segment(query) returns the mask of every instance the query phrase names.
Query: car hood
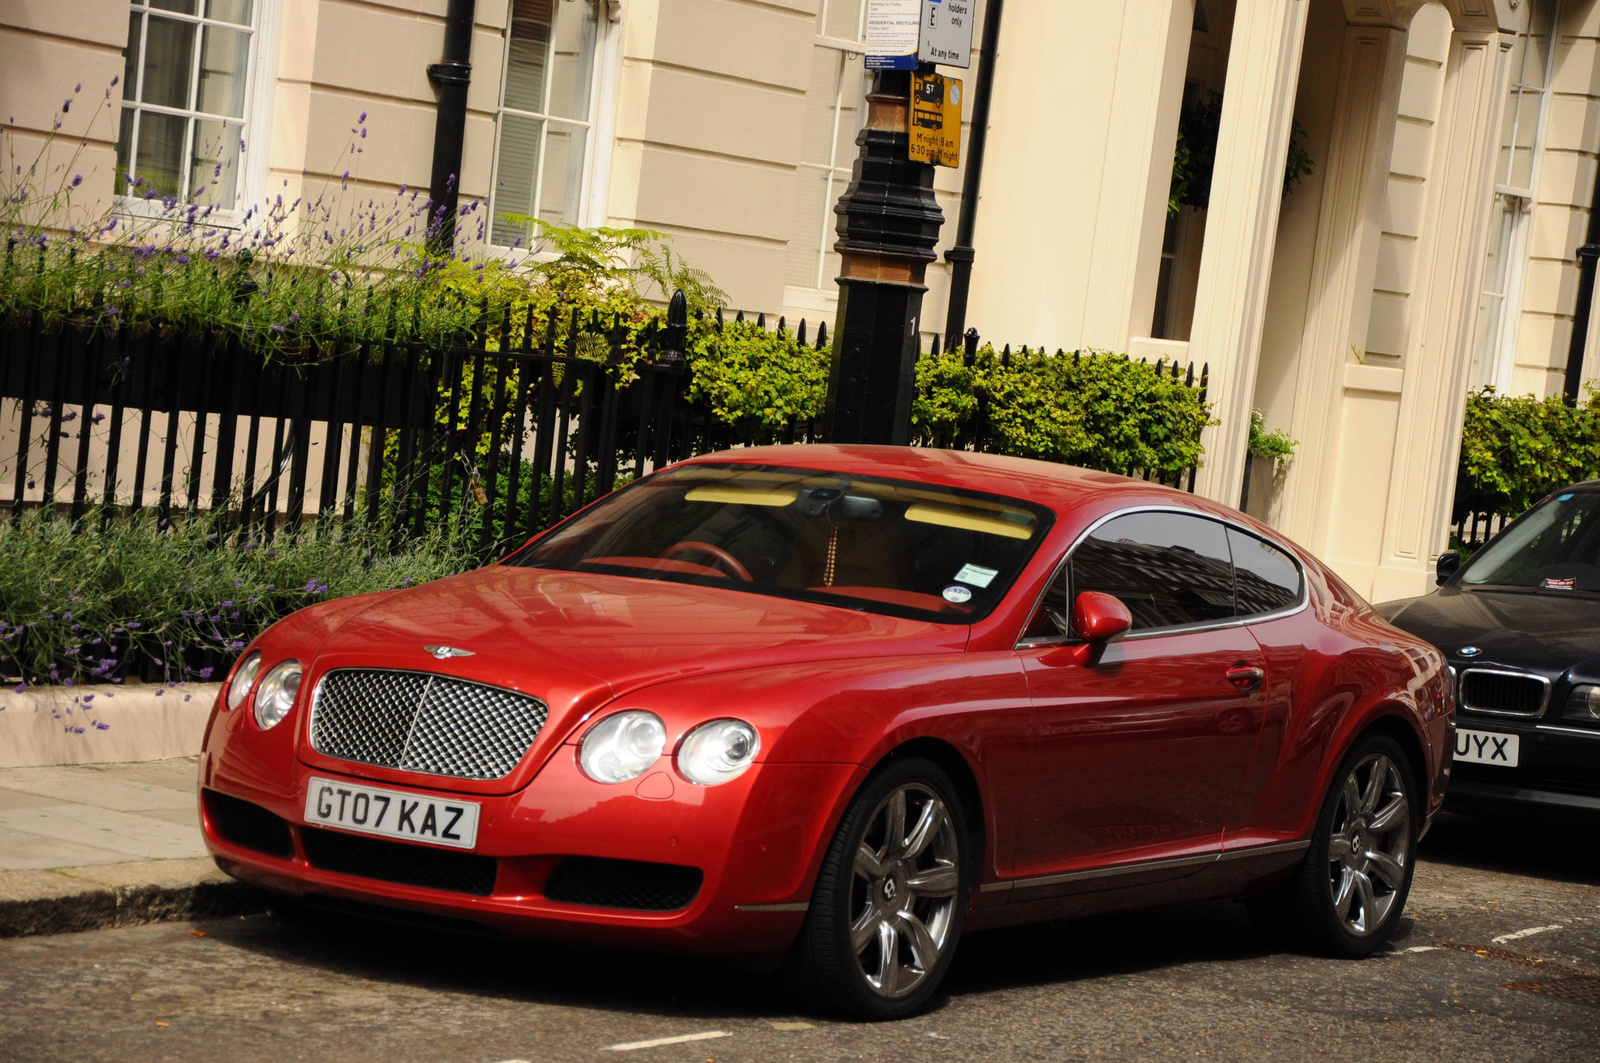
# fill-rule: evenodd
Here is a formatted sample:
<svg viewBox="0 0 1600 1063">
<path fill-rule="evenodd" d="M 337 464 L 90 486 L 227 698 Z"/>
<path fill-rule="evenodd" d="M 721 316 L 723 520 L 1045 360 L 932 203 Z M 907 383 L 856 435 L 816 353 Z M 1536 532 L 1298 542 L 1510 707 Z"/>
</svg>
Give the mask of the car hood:
<svg viewBox="0 0 1600 1063">
<path fill-rule="evenodd" d="M 497 565 L 386 596 L 345 622 L 320 648 L 318 666 L 347 666 L 358 659 L 380 667 L 406 667 L 455 675 L 547 697 L 546 686 L 574 689 L 598 684 L 615 697 L 643 685 L 688 675 L 813 660 L 960 651 L 966 645 L 968 627 L 902 619 L 737 590 L 618 576 Z M 450 646 L 472 655 L 437 661 L 424 646 Z"/>
<path fill-rule="evenodd" d="M 1600 601 L 1585 596 L 1449 587 L 1428 595 L 1381 608 L 1392 624 L 1434 644 L 1455 664 L 1507 665 L 1556 677 L 1577 664 L 1593 659 L 1600 650 Z M 1460 653 L 1464 647 L 1477 647 L 1481 652 L 1468 658 Z"/>
</svg>

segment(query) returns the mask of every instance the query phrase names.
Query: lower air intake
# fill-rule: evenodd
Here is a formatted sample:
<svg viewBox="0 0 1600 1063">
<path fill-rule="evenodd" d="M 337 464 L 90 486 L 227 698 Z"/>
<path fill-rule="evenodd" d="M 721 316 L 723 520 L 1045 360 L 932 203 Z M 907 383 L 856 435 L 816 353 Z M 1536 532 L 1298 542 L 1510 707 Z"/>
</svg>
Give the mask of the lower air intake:
<svg viewBox="0 0 1600 1063">
<path fill-rule="evenodd" d="M 699 868 L 611 859 L 576 857 L 562 863 L 547 881 L 544 892 L 547 899 L 560 903 L 602 908 L 664 912 L 685 909 L 694 901 L 702 884 L 703 874 Z"/>
<path fill-rule="evenodd" d="M 353 876 L 443 891 L 486 896 L 493 894 L 498 868 L 496 859 L 475 854 L 453 852 L 302 826 L 301 835 L 308 861 L 316 868 Z"/>
<path fill-rule="evenodd" d="M 268 855 L 287 859 L 293 856 L 293 844 L 287 823 L 275 814 L 253 803 L 212 790 L 203 790 L 203 799 L 208 817 L 217 835 L 231 844 Z"/>
</svg>

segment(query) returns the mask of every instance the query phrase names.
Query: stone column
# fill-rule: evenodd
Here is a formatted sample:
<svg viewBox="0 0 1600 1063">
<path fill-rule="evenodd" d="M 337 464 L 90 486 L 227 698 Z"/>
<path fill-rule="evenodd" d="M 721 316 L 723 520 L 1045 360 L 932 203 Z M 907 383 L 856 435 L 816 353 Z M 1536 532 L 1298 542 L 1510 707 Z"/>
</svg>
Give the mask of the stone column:
<svg viewBox="0 0 1600 1063">
<path fill-rule="evenodd" d="M 1509 74 L 1509 51 L 1515 38 L 1491 28 L 1455 31 L 1447 62 L 1443 106 L 1435 134 L 1433 181 L 1419 254 L 1413 323 L 1406 352 L 1391 481 L 1388 490 L 1382 552 L 1371 596 L 1374 602 L 1423 593 L 1431 584 L 1426 572 L 1445 544 L 1453 496 L 1476 317 L 1493 196 L 1493 177 Z"/>
<path fill-rule="evenodd" d="M 1347 365 L 1354 363 L 1352 348 L 1365 348 L 1397 113 L 1406 56 L 1406 33 L 1381 16 L 1374 24 L 1350 25 L 1342 41 L 1332 130 L 1322 171 L 1324 178 L 1305 322 L 1295 371 L 1293 409 L 1287 431 L 1301 443 L 1300 454 L 1289 464 L 1276 524 L 1286 534 L 1313 549 L 1323 551 L 1329 522 Z"/>
<path fill-rule="evenodd" d="M 1124 352 L 1131 336 L 1148 336 L 1153 314 L 1172 169 L 1194 14 L 1194 0 L 1141 0 L 1125 7 L 1092 249 L 1082 339 L 1084 346 Z"/>
<path fill-rule="evenodd" d="M 1197 480 L 1198 493 L 1235 506 L 1240 500 L 1248 430 L 1283 187 L 1283 179 L 1307 16 L 1307 0 L 1239 0 L 1236 10 L 1190 346 L 1190 358 L 1210 366 L 1210 400 L 1220 425 L 1205 432 L 1205 459 Z"/>
</svg>

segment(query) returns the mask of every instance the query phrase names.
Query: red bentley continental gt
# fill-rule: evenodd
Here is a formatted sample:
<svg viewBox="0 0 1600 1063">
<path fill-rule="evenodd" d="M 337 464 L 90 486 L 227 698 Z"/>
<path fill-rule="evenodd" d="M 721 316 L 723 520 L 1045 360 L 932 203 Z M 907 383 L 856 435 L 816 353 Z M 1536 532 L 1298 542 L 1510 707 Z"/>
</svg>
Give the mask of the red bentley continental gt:
<svg viewBox="0 0 1600 1063">
<path fill-rule="evenodd" d="M 872 1019 L 905 1016 L 927 1002 L 949 969 L 962 931 L 1201 898 L 1242 897 L 1259 920 L 1334 955 L 1369 955 L 1393 933 L 1407 898 L 1417 842 L 1442 801 L 1454 711 L 1440 654 L 1387 624 L 1317 560 L 1236 511 L 1150 483 L 1067 467 L 977 454 L 889 448 L 808 446 L 740 450 L 675 465 L 598 501 L 497 564 L 431 585 L 316 604 L 261 634 L 229 676 L 209 724 L 198 778 L 207 845 L 228 874 L 314 905 L 568 940 L 782 961 L 832 1010 Z"/>
</svg>

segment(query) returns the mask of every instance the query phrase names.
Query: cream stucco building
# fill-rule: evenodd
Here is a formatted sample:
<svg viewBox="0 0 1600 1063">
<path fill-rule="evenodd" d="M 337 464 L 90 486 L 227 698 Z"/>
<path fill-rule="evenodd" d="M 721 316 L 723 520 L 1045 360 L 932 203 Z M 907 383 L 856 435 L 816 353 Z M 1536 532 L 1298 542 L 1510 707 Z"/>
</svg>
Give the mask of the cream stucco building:
<svg viewBox="0 0 1600 1063">
<path fill-rule="evenodd" d="M 1471 386 L 1553 395 L 1563 388 L 1600 144 L 1600 0 L 1010 0 L 1001 34 L 969 322 L 995 341 L 1118 350 L 1209 363 L 1217 415 L 1198 489 L 1239 502 L 1250 409 L 1301 442 L 1265 507 L 1273 523 L 1323 556 L 1375 601 L 1422 592 L 1446 536 L 1463 405 Z M 658 228 L 747 310 L 831 320 L 836 300 L 832 207 L 848 180 L 862 113 L 864 0 L 476 0 L 460 191 L 492 204 L 486 243 L 504 247 L 527 237 L 526 218 Z M 428 184 L 437 98 L 426 69 L 440 58 L 448 0 L 0 0 L 0 105 L 21 145 L 43 137 L 58 115 L 68 136 L 86 135 L 84 200 L 111 202 L 124 169 L 180 194 L 204 183 L 220 161 L 230 176 L 207 192 L 227 211 L 275 194 L 317 194 L 348 171 L 354 193 L 381 197 Z M 1169 211 L 1169 187 L 1181 113 L 1221 94 L 1209 204 Z M 935 185 L 953 237 L 963 174 L 941 169 Z M 948 280 L 943 264 L 931 270 L 925 321 L 942 323 Z M 1292 139 L 1315 168 L 1285 197 L 1284 168 Z M 1600 376 L 1600 340 L 1588 343 L 1583 378 Z M 61 99 L 82 83 L 83 103 L 60 116 Z M 115 76 L 104 113 L 92 107 Z"/>
</svg>

